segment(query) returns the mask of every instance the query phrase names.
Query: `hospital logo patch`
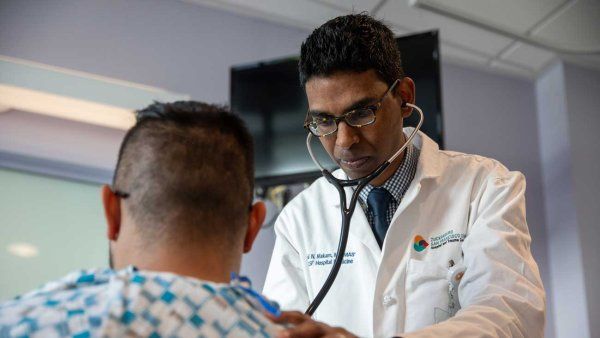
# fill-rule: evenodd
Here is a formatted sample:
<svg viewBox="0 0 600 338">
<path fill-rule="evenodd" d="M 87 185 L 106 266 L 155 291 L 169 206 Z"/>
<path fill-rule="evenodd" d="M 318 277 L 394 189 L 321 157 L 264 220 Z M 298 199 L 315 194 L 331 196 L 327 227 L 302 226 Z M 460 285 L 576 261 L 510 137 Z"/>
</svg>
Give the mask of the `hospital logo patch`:
<svg viewBox="0 0 600 338">
<path fill-rule="evenodd" d="M 436 249 L 450 243 L 463 243 L 466 237 L 466 233 L 462 233 L 454 232 L 454 230 L 450 230 L 442 234 L 435 236 L 430 237 L 431 245 L 431 250 Z"/>
<path fill-rule="evenodd" d="M 417 235 L 416 237 L 415 235 L 413 247 L 417 252 L 420 252 L 426 249 L 429 245 L 429 244 L 424 238 L 419 235 Z"/>
</svg>

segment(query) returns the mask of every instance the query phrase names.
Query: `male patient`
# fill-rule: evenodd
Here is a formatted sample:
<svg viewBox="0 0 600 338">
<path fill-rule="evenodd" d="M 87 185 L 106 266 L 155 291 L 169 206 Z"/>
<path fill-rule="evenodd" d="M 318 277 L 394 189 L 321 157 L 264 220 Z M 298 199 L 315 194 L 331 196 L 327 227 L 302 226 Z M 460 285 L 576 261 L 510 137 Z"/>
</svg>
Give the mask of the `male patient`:
<svg viewBox="0 0 600 338">
<path fill-rule="evenodd" d="M 230 273 L 239 271 L 242 253 L 249 251 L 264 219 L 265 208 L 262 203 L 253 204 L 253 153 L 251 137 L 240 119 L 213 106 L 196 102 L 177 102 L 170 104 L 154 104 L 137 113 L 137 123 L 126 135 L 121 147 L 113 185 L 102 187 L 102 198 L 107 221 L 107 235 L 110 242 L 110 269 L 78 271 L 9 302 L 0 305 L 0 337 L 109 336 L 179 337 L 183 336 L 238 337 L 275 335 L 281 327 L 270 322 L 263 313 L 276 310 L 271 302 L 261 306 L 261 300 L 247 292 L 246 284 L 230 284 Z"/>
</svg>

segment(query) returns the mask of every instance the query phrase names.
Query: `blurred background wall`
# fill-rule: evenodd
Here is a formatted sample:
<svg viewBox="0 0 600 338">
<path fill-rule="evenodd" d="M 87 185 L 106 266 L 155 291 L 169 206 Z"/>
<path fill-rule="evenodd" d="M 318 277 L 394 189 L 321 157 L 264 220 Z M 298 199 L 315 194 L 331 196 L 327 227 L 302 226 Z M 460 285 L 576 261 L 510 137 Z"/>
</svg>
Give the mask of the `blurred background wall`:
<svg viewBox="0 0 600 338">
<path fill-rule="evenodd" d="M 99 190 L 96 185 L 72 182 L 8 170 L 0 169 L 0 244 L 2 248 L 0 255 L 0 299 L 5 299 L 38 287 L 43 283 L 64 275 L 73 270 L 95 266 L 103 267 L 108 265 L 108 245 L 105 239 L 106 228 L 104 223 Z M 28 259 L 10 254 L 7 250 L 8 246 L 26 242 L 34 244 L 38 255 Z M 25 256 L 34 254 L 25 252 L 20 253 Z"/>
<path fill-rule="evenodd" d="M 532 249 L 540 268 L 548 296 L 547 337 L 600 337 L 600 323 L 591 319 L 599 317 L 600 291 L 596 285 L 600 277 L 598 243 L 600 239 L 598 223 L 600 209 L 595 194 L 600 188 L 598 143 L 600 76 L 599 68 L 572 64 L 572 59 L 531 52 L 531 58 L 544 61 L 534 68 L 516 67 L 515 59 L 506 63 L 486 58 L 477 48 L 460 47 L 445 40 L 442 50 L 443 113 L 446 148 L 497 158 L 511 170 L 521 170 L 527 178 L 527 216 L 533 240 Z M 3 0 L 0 4 L 0 56 L 22 61 L 104 77 L 171 93 L 172 97 L 185 97 L 215 103 L 227 103 L 229 95 L 229 68 L 235 65 L 298 54 L 300 44 L 310 31 L 308 26 L 279 19 L 273 20 L 244 9 L 226 10 L 207 1 L 196 3 L 168 0 L 93 1 L 89 0 L 33 1 Z M 99 196 L 99 183 L 110 178 L 124 130 L 98 126 L 0 107 L 0 164 L 13 169 L 0 169 L 0 299 L 6 299 L 74 269 L 107 265 L 107 246 L 104 236 L 104 223 Z M 274 240 L 272 228 L 266 228 L 261 233 L 253 251 L 244 258 L 243 273 L 250 275 L 259 290 L 262 286 Z M 31 174 L 22 163 L 59 169 L 66 165 L 96 179 L 65 180 L 50 172 L 45 176 Z M 40 250 L 37 256 L 29 258 L 15 256 L 5 249 L 13 243 L 32 243 Z M 344 14 L 341 8 L 328 6 L 321 16 Z M 361 1 L 381 8 L 383 4 L 393 10 L 393 1 Z M 454 30 L 441 27 L 440 34 L 456 38 Z M 383 17 L 392 13 L 379 10 Z"/>
</svg>

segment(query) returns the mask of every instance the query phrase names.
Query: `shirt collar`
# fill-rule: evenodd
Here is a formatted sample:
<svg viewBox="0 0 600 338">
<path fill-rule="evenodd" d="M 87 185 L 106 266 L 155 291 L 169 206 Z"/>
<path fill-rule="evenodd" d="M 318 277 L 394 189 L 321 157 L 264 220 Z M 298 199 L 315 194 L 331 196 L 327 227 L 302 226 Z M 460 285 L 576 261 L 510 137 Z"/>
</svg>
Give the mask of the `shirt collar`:
<svg viewBox="0 0 600 338">
<path fill-rule="evenodd" d="M 397 170 L 381 187 L 387 190 L 394 198 L 397 203 L 399 203 L 411 183 L 415 173 L 419 157 L 419 150 L 411 143 L 406 149 L 405 157 Z M 370 191 L 376 187 L 369 184 L 360 192 L 359 197 L 362 203 L 366 203 Z"/>
</svg>

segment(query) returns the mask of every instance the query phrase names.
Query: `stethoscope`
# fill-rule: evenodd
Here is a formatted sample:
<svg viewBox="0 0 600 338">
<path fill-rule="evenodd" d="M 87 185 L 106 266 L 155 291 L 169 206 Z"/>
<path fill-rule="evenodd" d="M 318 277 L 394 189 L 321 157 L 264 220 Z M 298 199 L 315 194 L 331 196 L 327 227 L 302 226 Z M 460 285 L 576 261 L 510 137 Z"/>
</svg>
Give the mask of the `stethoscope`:
<svg viewBox="0 0 600 338">
<path fill-rule="evenodd" d="M 360 193 L 366 185 L 382 173 L 407 147 L 412 141 L 421 127 L 424 119 L 424 115 L 422 111 L 418 106 L 408 103 L 404 103 L 404 105 L 413 108 L 419 112 L 420 117 L 419 122 L 400 149 L 389 159 L 370 174 L 362 178 L 344 180 L 335 178 L 330 171 L 324 168 L 319 162 L 313 152 L 311 146 L 312 135 L 309 131 L 306 141 L 308 151 L 313 161 L 320 169 L 323 176 L 338 190 L 340 199 L 340 205 L 342 217 L 342 224 L 340 237 L 336 257 L 327 279 L 314 299 L 305 312 L 306 315 L 312 316 L 326 295 L 335 280 L 341 266 L 345 253 L 349 232 L 351 218 L 354 212 L 358 198 Z M 348 207 L 346 207 L 347 202 L 345 189 L 343 188 L 356 186 L 353 193 Z"/>
</svg>

